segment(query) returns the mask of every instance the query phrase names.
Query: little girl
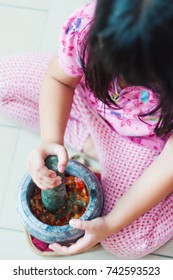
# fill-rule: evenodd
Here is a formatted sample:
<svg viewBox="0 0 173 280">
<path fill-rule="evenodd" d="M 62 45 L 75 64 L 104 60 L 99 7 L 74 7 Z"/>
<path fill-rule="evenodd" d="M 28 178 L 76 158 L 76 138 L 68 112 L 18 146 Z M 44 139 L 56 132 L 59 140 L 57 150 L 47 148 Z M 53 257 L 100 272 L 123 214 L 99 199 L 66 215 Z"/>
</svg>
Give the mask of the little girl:
<svg viewBox="0 0 173 280">
<path fill-rule="evenodd" d="M 65 144 L 77 150 L 99 159 L 101 167 L 101 182 L 104 194 L 104 204 L 102 216 L 91 221 L 71 220 L 69 225 L 85 230 L 85 235 L 74 244 L 68 247 L 50 243 L 49 248 L 62 254 L 69 255 L 80 253 L 100 242 L 105 249 L 120 257 L 138 258 L 150 253 L 157 249 L 170 239 L 173 235 L 173 136 L 171 136 L 173 125 L 173 3 L 169 0 L 98 0 L 84 5 L 76 10 L 64 24 L 60 37 L 58 52 L 52 59 L 51 55 L 24 55 L 1 59 L 1 112 L 26 126 L 41 133 L 41 145 L 32 152 L 28 159 L 29 167 L 33 180 L 40 188 L 45 189 L 53 188 L 61 182 L 54 172 L 47 169 L 43 161 L 48 155 L 55 154 L 59 157 L 59 171 L 63 172 L 68 162 L 68 156 Z"/>
</svg>

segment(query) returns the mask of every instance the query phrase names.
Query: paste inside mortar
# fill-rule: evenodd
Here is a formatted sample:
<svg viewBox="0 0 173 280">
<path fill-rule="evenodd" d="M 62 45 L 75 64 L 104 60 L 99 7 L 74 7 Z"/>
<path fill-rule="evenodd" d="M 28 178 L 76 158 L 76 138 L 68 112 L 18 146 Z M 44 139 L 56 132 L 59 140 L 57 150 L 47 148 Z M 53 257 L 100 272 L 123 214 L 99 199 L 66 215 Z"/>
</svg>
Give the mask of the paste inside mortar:
<svg viewBox="0 0 173 280">
<path fill-rule="evenodd" d="M 87 206 L 89 202 L 89 194 L 86 187 L 84 183 L 80 177 L 76 177 L 69 175 L 65 174 L 66 196 L 66 198 L 65 205 L 58 210 L 56 212 L 52 213 L 45 208 L 42 202 L 41 191 L 42 190 L 37 187 L 36 187 L 31 196 L 30 203 L 30 207 L 32 212 L 35 216 L 38 219 L 44 223 L 53 226 L 62 226 L 68 224 L 70 219 L 73 218 L 77 219 L 81 217 L 86 210 Z"/>
</svg>

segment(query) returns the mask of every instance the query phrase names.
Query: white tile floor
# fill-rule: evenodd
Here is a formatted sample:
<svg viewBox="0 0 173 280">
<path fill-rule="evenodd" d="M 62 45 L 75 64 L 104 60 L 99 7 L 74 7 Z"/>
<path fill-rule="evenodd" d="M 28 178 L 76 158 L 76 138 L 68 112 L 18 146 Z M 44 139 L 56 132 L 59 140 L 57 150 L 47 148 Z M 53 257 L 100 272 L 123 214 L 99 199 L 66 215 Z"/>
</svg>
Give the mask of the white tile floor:
<svg viewBox="0 0 173 280">
<path fill-rule="evenodd" d="M 0 116 L 0 154 L 1 156 L 0 165 L 0 238 L 1 242 L 0 247 L 0 259 L 13 259 L 50 259 L 50 257 L 42 257 L 34 253 L 28 245 L 24 232 L 15 210 L 15 202 L 16 194 L 20 180 L 26 170 L 26 158 L 32 149 L 38 145 L 39 141 L 39 136 L 27 131 L 13 123 L 6 120 Z M 57 38 L 60 26 L 68 14 L 76 7 L 85 0 L 65 0 L 61 1 L 53 0 L 0 0 L 0 17 L 1 21 L 0 30 L 1 41 L 0 50 L 0 56 L 18 52 L 33 51 L 55 51 L 57 47 Z M 89 252 L 79 255 L 71 257 L 55 257 L 58 259 L 110 259 L 115 260 L 119 258 L 107 252 L 99 246 Z M 166 259 L 173 258 L 173 241 L 171 241 L 152 254 L 145 257 L 144 259 Z"/>
</svg>

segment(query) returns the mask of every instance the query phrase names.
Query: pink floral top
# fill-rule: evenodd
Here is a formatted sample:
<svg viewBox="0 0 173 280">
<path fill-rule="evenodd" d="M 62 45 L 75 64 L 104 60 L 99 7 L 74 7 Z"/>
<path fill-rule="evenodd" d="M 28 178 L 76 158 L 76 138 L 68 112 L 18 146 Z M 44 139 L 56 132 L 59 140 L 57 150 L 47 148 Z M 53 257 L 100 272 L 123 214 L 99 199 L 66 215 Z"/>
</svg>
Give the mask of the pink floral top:
<svg viewBox="0 0 173 280">
<path fill-rule="evenodd" d="M 109 93 L 112 98 L 121 108 L 121 109 L 107 107 L 100 101 L 95 98 L 93 93 L 88 90 L 84 83 L 84 79 L 82 79 L 83 86 L 85 89 L 87 100 L 91 108 L 99 113 L 112 127 L 118 133 L 123 136 L 127 137 L 132 141 L 145 146 L 158 150 L 162 149 L 168 136 L 162 137 L 163 138 L 158 137 L 153 133 L 158 120 L 158 114 L 139 118 L 139 114 L 148 112 L 155 108 L 158 101 L 155 93 L 150 89 L 140 86 L 130 86 L 123 89 L 120 88 L 116 79 L 115 82 L 116 93 L 112 88 Z M 89 30 L 94 16 L 96 1 L 92 1 L 91 3 L 85 4 L 77 9 L 75 11 L 65 22 L 61 31 L 58 52 L 58 60 L 61 67 L 69 76 L 76 77 L 81 77 L 84 75 L 80 62 L 80 52 L 85 36 Z"/>
</svg>

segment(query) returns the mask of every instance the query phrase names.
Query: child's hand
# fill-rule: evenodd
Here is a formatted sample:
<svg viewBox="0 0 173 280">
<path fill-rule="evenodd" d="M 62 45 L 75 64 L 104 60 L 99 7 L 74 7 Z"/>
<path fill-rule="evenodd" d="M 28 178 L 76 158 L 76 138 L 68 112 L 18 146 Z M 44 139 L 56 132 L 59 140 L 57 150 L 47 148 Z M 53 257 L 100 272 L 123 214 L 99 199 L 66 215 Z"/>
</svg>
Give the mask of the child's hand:
<svg viewBox="0 0 173 280">
<path fill-rule="evenodd" d="M 67 151 L 64 146 L 58 144 L 52 143 L 53 144 L 49 144 L 42 146 L 41 146 L 36 149 L 29 155 L 28 160 L 28 168 L 33 180 L 38 187 L 45 190 L 50 189 L 55 187 L 61 183 L 61 177 L 56 175 L 56 172 L 53 171 L 49 169 L 45 166 L 45 160 L 47 156 L 52 155 L 57 155 L 58 157 L 58 171 L 63 172 L 68 162 L 68 155 Z"/>
<path fill-rule="evenodd" d="M 80 253 L 85 251 L 93 247 L 93 246 L 107 238 L 109 235 L 107 225 L 106 225 L 104 217 L 100 217 L 90 221 L 83 221 L 79 219 L 72 219 L 69 224 L 75 228 L 76 228 L 84 230 L 85 232 L 84 236 L 76 241 L 76 243 L 75 243 L 70 246 L 63 246 L 57 243 L 53 243 L 49 245 L 50 249 L 63 255 L 71 255 Z"/>
</svg>

